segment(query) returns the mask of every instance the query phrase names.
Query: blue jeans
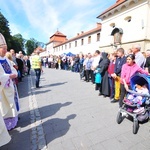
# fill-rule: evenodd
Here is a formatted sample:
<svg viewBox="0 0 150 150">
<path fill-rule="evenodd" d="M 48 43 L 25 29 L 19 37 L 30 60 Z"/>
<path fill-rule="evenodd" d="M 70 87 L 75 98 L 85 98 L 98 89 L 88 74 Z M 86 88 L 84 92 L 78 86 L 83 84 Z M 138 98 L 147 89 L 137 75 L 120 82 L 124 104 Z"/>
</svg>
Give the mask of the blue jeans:
<svg viewBox="0 0 150 150">
<path fill-rule="evenodd" d="M 41 69 L 33 69 L 35 70 L 36 78 L 36 87 L 39 87 L 39 83 L 41 74 Z"/>
<path fill-rule="evenodd" d="M 79 72 L 79 64 L 77 62 L 74 66 L 74 72 Z"/>
</svg>

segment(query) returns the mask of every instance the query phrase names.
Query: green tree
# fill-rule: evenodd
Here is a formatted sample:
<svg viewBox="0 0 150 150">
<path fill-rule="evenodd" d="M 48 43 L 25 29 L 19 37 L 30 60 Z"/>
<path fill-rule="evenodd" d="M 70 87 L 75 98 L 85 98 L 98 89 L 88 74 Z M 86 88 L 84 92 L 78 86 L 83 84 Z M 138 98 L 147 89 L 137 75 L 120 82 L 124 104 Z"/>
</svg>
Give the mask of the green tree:
<svg viewBox="0 0 150 150">
<path fill-rule="evenodd" d="M 25 46 L 27 55 L 31 55 L 33 53 L 34 49 L 36 49 L 38 46 L 37 42 L 34 38 L 30 38 L 32 39 L 26 41 Z"/>
<path fill-rule="evenodd" d="M 7 20 L 0 11 L 0 33 L 2 33 L 3 34 L 5 38 L 7 43 L 8 48 L 9 50 L 11 46 L 11 42 L 12 38 L 10 32 L 9 26 L 9 22 Z"/>
<path fill-rule="evenodd" d="M 21 34 L 17 34 L 13 36 L 12 37 L 11 44 L 11 48 L 15 50 L 16 54 L 17 53 L 20 51 L 24 52 L 22 53 L 25 54 L 24 49 L 25 38 L 24 40 Z"/>
</svg>

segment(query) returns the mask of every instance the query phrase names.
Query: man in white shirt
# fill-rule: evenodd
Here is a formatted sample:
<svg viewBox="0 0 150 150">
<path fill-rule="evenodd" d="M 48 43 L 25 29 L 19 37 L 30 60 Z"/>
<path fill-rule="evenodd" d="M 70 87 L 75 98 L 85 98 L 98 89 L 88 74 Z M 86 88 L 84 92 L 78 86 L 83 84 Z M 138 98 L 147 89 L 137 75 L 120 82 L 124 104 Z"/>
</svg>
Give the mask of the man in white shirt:
<svg viewBox="0 0 150 150">
<path fill-rule="evenodd" d="M 101 57 L 100 52 L 99 50 L 96 50 L 94 54 L 93 60 L 91 68 L 91 72 L 92 80 L 91 78 L 93 85 L 95 82 L 95 77 L 94 72 L 98 65 Z"/>
<path fill-rule="evenodd" d="M 140 50 L 141 50 L 141 46 L 138 44 L 134 44 L 132 47 L 132 51 L 135 56 L 135 60 L 136 64 L 140 66 L 142 68 L 144 68 L 146 60 L 146 59 L 143 54 L 142 54 Z"/>
</svg>

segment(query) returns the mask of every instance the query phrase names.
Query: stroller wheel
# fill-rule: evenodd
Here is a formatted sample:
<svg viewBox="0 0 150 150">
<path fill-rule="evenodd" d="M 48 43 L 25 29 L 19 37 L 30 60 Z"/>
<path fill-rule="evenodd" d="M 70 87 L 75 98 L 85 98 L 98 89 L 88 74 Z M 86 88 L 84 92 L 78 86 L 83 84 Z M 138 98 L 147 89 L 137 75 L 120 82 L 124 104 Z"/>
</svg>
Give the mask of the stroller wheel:
<svg viewBox="0 0 150 150">
<path fill-rule="evenodd" d="M 116 120 L 119 125 L 123 120 L 123 117 L 121 112 L 119 111 L 117 115 L 117 119 Z"/>
<path fill-rule="evenodd" d="M 139 124 L 137 119 L 134 119 L 133 122 L 133 134 L 137 134 L 139 128 Z"/>
</svg>

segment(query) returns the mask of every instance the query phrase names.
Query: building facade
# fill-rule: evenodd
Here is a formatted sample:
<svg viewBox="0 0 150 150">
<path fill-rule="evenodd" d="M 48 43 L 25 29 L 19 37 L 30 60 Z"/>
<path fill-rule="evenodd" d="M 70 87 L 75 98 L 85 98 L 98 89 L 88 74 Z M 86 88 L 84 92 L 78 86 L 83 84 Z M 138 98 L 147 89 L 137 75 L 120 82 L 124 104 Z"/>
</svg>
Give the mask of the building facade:
<svg viewBox="0 0 150 150">
<path fill-rule="evenodd" d="M 101 35 L 100 50 L 107 51 L 111 51 L 118 48 L 118 47 L 122 47 L 127 50 L 132 47 L 132 44 L 136 43 L 141 45 L 142 49 L 142 51 L 144 51 L 149 48 L 150 48 L 150 18 L 149 20 L 150 14 L 150 0 L 117 0 L 115 4 L 99 15 L 97 18 L 101 19 L 102 26 Z"/>
<path fill-rule="evenodd" d="M 97 17 L 101 20 L 101 23 L 97 23 L 97 27 L 89 31 L 85 32 L 78 33 L 77 36 L 74 37 L 68 40 L 65 35 L 61 33 L 58 31 L 53 35 L 50 37 L 50 41 L 47 45 L 46 49 L 48 54 L 59 55 L 70 52 L 74 54 L 80 53 L 81 52 L 85 54 L 90 53 L 88 52 L 93 53 L 97 49 L 101 51 L 112 52 L 117 49 L 117 48 L 122 47 L 126 50 L 130 49 L 132 46 L 132 44 L 140 44 L 142 48 L 142 51 L 146 51 L 145 50 L 150 48 L 150 18 L 149 20 L 150 14 L 150 0 L 117 0 L 115 4 L 111 6 Z"/>
<path fill-rule="evenodd" d="M 99 23 L 97 23 L 97 27 L 89 31 L 85 32 L 77 33 L 78 34 L 74 37 L 68 40 L 67 40 L 66 36 L 61 33 L 62 36 L 60 36 L 60 32 L 58 30 L 59 34 L 57 33 L 56 35 L 56 33 L 52 36 L 50 37 L 50 41 L 51 42 L 47 43 L 47 48 L 46 46 L 47 53 L 55 55 L 60 55 L 66 53 L 66 54 L 70 52 L 74 54 L 77 54 L 81 52 L 85 54 L 89 53 L 94 53 L 95 50 L 99 49 L 100 42 L 100 38 L 101 24 Z M 60 39 L 61 37 L 61 41 Z"/>
<path fill-rule="evenodd" d="M 57 44 L 58 45 L 62 43 L 65 43 L 67 40 L 66 35 L 62 34 L 62 33 L 58 31 L 50 37 L 50 41 L 46 44 L 46 52 L 42 54 L 46 56 L 53 54 L 51 55 L 56 55 L 55 50 L 54 52 L 54 48 Z"/>
</svg>

